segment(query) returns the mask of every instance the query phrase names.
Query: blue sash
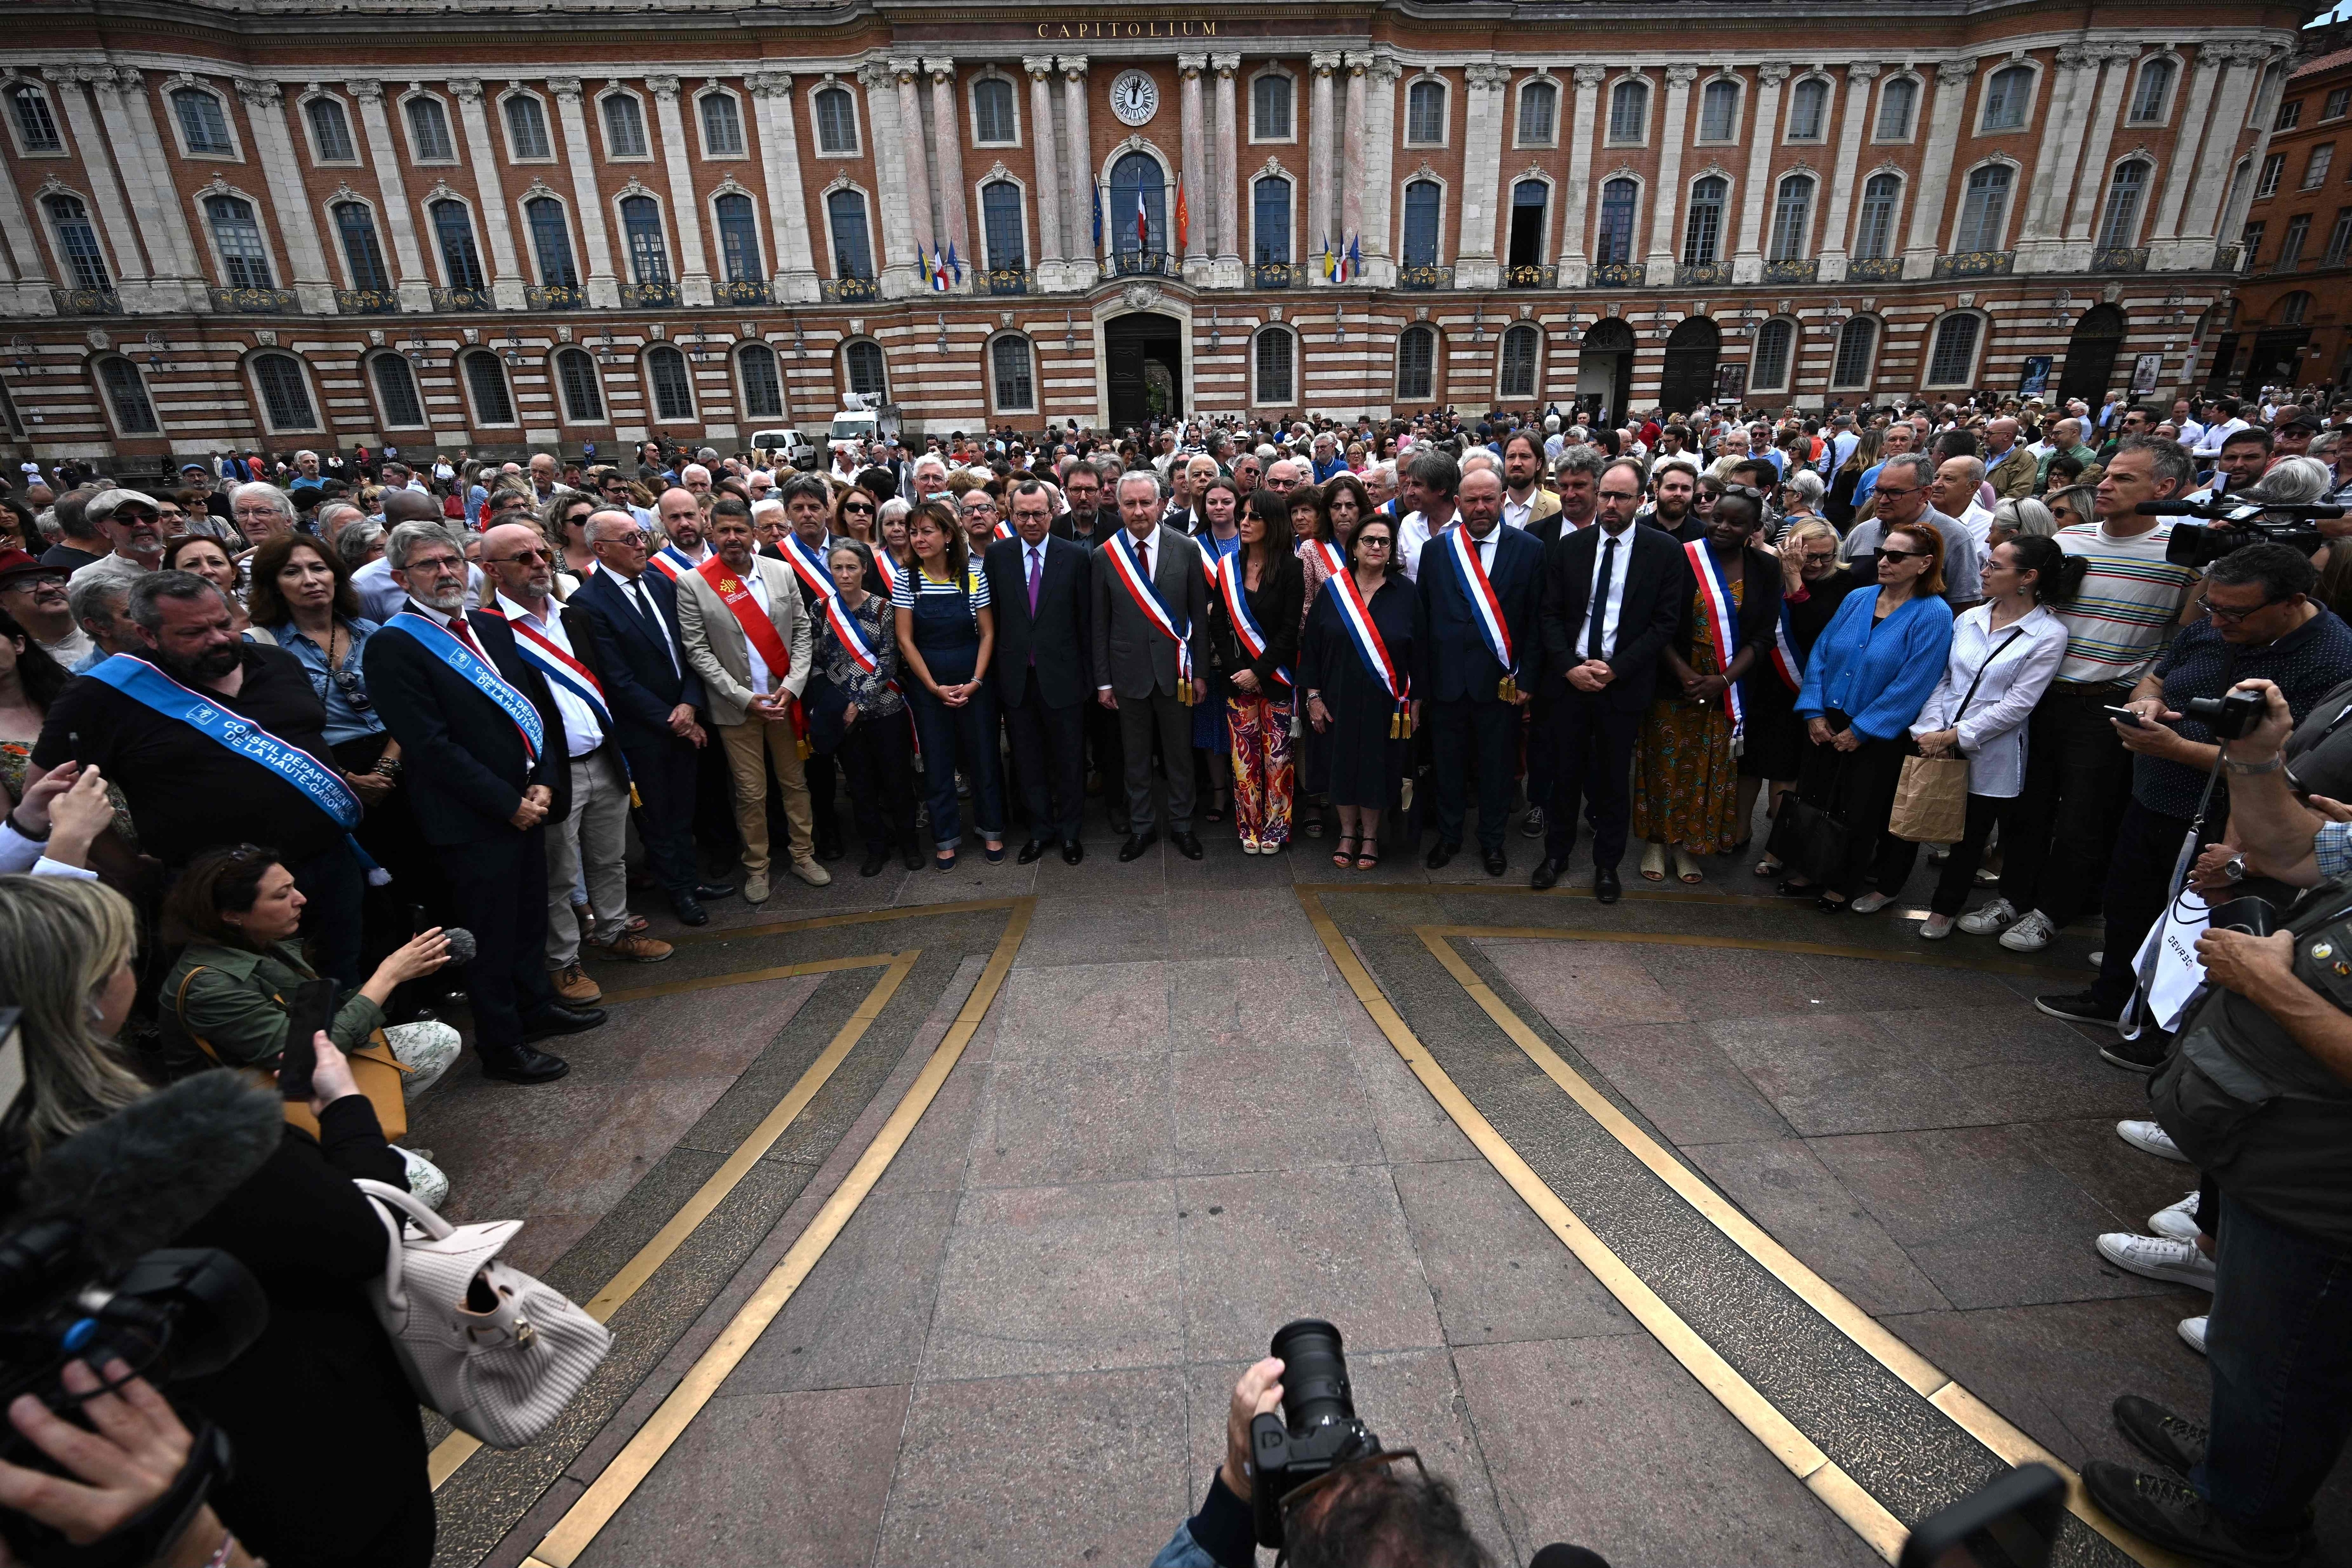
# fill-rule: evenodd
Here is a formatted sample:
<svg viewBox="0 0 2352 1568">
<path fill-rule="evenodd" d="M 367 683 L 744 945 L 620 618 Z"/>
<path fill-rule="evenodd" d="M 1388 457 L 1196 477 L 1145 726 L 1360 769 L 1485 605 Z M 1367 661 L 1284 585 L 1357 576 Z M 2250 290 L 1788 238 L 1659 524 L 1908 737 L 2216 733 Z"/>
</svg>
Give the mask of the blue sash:
<svg viewBox="0 0 2352 1568">
<path fill-rule="evenodd" d="M 514 722 L 525 743 L 529 765 L 536 766 L 544 746 L 544 724 L 537 709 L 493 667 L 442 626 L 414 612 L 402 611 L 384 622 L 382 629 L 401 631 L 415 640 L 496 705 Z"/>
</svg>

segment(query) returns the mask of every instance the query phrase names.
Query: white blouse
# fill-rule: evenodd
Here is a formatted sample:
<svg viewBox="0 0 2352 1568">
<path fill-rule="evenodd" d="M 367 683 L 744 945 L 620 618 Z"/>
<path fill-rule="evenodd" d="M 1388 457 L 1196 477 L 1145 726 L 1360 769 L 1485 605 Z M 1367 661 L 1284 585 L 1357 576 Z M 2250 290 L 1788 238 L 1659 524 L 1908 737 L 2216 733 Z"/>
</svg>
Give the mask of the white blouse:
<svg viewBox="0 0 2352 1568">
<path fill-rule="evenodd" d="M 1969 793 L 2000 800 L 2021 794 L 2026 752 L 2026 720 L 2056 674 L 2067 644 L 2066 629 L 2054 613 L 2041 605 L 1997 633 L 1991 628 L 1992 605 L 1985 602 L 1957 617 L 1945 673 L 1911 728 L 1915 737 L 1954 727 L 1954 715 L 1974 682 L 1977 688 L 1958 725 L 1959 750 L 1970 763 Z"/>
</svg>

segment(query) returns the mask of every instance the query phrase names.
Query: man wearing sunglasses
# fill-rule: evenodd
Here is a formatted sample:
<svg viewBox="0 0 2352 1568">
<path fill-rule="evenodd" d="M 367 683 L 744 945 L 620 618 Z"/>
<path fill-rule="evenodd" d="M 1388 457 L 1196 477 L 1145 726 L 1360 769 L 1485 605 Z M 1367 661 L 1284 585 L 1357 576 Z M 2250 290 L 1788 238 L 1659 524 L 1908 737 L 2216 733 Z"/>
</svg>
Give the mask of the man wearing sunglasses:
<svg viewBox="0 0 2352 1568">
<path fill-rule="evenodd" d="M 164 540 L 158 510 L 150 497 L 139 492 L 118 488 L 102 491 L 89 501 L 84 516 L 100 528 L 112 548 L 110 553 L 75 570 L 74 579 L 112 578 L 125 583 L 160 569 Z"/>
</svg>

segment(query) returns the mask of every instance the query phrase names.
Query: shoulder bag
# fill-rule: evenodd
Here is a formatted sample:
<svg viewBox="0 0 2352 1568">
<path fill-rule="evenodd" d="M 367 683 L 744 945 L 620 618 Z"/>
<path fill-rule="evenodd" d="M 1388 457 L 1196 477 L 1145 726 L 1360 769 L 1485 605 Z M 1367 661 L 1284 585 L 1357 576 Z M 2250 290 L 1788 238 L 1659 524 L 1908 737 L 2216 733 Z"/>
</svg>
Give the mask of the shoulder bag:
<svg viewBox="0 0 2352 1568">
<path fill-rule="evenodd" d="M 378 1028 L 364 1045 L 346 1054 L 355 1084 L 373 1106 L 382 1134 L 387 1142 L 396 1142 L 407 1134 L 408 1124 L 402 1077 L 412 1070 L 398 1061 L 383 1029 Z M 209 966 L 199 965 L 188 971 L 175 992 L 174 1009 L 178 1021 L 192 1041 L 216 1064 L 226 1065 L 210 1042 L 190 1026 L 184 1009 L 189 983 Z M 290 1101 L 283 1103 L 286 1122 L 317 1137 L 319 1131 L 318 1122 L 305 1103 Z M 274 1093 L 277 1089 L 277 1073 L 267 1067 L 252 1066 L 246 1069 Z M 281 1008 L 287 1005 L 275 992 L 271 997 Z"/>
<path fill-rule="evenodd" d="M 1956 843 L 1964 838 L 1970 764 L 1965 757 L 1932 758 L 1914 754 L 1905 758 L 1888 828 L 1891 836 L 1916 842 Z M 2021 625 L 1991 651 L 1977 673 L 1948 727 L 1956 729 L 1990 664 L 2023 633 Z"/>
</svg>

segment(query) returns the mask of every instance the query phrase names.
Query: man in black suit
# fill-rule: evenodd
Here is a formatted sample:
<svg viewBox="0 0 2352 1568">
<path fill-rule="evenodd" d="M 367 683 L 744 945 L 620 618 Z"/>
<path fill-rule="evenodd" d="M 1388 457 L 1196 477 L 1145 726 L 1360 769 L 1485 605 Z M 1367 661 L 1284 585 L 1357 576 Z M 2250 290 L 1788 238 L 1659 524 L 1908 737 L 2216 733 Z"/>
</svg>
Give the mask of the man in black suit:
<svg viewBox="0 0 2352 1568">
<path fill-rule="evenodd" d="M 478 951 L 464 971 L 484 1072 L 520 1083 L 545 1082 L 568 1072 L 568 1062 L 531 1048 L 530 1040 L 593 1029 L 605 1019 L 603 1010 L 562 1006 L 543 964 L 548 879 L 544 824 L 569 810 L 568 758 L 562 717 L 541 676 L 520 657 L 512 630 L 499 616 L 464 610 L 468 564 L 450 532 L 436 523 L 415 522 L 395 528 L 385 543 L 395 580 L 408 596 L 405 610 L 435 623 L 465 646 L 538 712 L 543 735 L 534 758 L 519 719 L 395 620 L 370 640 L 362 653 L 369 693 L 402 749 L 412 806 L 423 836 L 438 852 L 454 899 L 477 938 Z"/>
<path fill-rule="evenodd" d="M 1568 532 L 1553 546 L 1547 559 L 1541 619 L 1548 679 L 1554 680 L 1552 729 L 1556 752 L 1545 859 L 1530 878 L 1533 888 L 1547 889 L 1556 884 L 1573 846 L 1580 800 L 1590 800 L 1594 830 L 1595 893 L 1601 903 L 1615 903 L 1622 890 L 1618 873 L 1631 829 L 1630 767 L 1634 739 L 1653 696 L 1661 653 L 1675 635 L 1693 587 L 1683 549 L 1661 528 L 1635 527 L 1633 517 L 1641 503 L 1642 469 L 1629 459 L 1611 462 L 1601 476 L 1596 526 Z"/>
<path fill-rule="evenodd" d="M 1034 863 L 1057 841 L 1066 864 L 1083 861 L 1084 738 L 1088 684 L 1084 675 L 1091 650 L 1092 568 L 1085 547 L 1052 536 L 1052 499 L 1045 486 L 1033 480 L 1016 486 L 1008 498 L 1016 538 L 992 543 L 983 559 L 992 606 L 996 607 L 994 674 L 1009 735 L 1015 780 L 1030 826 L 1030 836 L 1017 856 L 1020 864 Z"/>
</svg>

